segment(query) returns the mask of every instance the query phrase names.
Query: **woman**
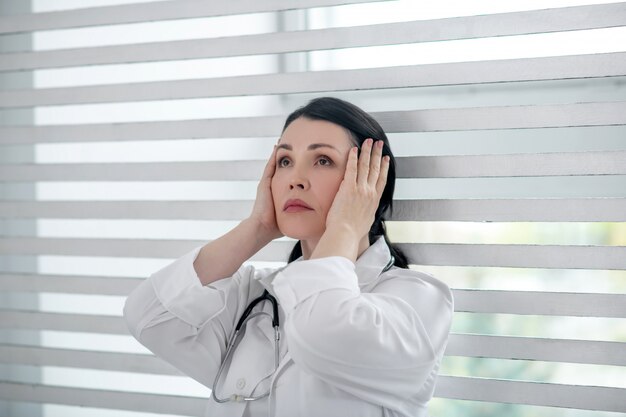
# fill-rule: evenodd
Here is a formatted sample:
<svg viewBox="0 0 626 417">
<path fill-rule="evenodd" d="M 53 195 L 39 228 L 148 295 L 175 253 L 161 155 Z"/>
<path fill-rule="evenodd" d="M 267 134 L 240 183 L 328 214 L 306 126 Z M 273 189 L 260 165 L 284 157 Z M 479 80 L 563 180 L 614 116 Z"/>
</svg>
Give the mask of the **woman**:
<svg viewBox="0 0 626 417">
<path fill-rule="evenodd" d="M 391 209 L 395 180 L 395 162 L 384 131 L 372 117 L 354 105 L 335 98 L 317 98 L 290 115 L 265 167 L 251 215 L 227 234 L 182 256 L 141 283 L 128 297 L 123 313 L 132 336 L 161 358 L 213 390 L 206 416 L 425 416 L 449 333 L 453 307 L 452 296 L 446 285 L 428 275 L 409 269 L 406 257 L 388 242 L 382 216 Z M 285 268 L 261 268 L 241 264 L 273 240 L 284 235 L 298 240 Z M 233 333 L 248 306 L 266 291 L 268 295 L 256 304 L 236 337 Z M 276 311 L 278 322 L 270 320 Z M 227 349 L 233 339 L 238 344 Z"/>
</svg>

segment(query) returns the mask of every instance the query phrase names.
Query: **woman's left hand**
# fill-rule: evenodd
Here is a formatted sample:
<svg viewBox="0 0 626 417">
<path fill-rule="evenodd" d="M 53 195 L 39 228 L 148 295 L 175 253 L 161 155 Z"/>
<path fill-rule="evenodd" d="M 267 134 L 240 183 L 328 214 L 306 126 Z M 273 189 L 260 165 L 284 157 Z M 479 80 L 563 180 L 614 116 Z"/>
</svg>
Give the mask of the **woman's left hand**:
<svg viewBox="0 0 626 417">
<path fill-rule="evenodd" d="M 383 140 L 374 143 L 372 139 L 368 139 L 362 145 L 361 154 L 357 158 L 357 148 L 354 147 L 350 150 L 344 178 L 341 184 L 327 215 L 326 222 L 326 230 L 338 228 L 346 228 L 354 234 L 355 238 L 360 239 L 368 233 L 375 218 L 375 214 L 386 183 L 389 164 L 389 156 L 382 157 Z"/>
</svg>

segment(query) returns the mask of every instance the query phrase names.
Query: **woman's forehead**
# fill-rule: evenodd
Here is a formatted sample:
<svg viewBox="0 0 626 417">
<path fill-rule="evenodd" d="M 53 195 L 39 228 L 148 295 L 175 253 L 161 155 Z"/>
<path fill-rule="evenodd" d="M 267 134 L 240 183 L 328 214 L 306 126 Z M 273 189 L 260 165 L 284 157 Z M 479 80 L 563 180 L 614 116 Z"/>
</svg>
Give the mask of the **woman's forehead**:
<svg viewBox="0 0 626 417">
<path fill-rule="evenodd" d="M 321 120 L 312 120 L 304 118 L 300 118 L 293 121 L 285 130 L 279 139 L 278 144 L 287 144 L 293 147 L 306 147 L 311 144 L 320 143 L 326 143 L 334 146 L 339 149 L 350 148 L 352 145 L 349 132 L 343 127 L 333 123 Z"/>
</svg>

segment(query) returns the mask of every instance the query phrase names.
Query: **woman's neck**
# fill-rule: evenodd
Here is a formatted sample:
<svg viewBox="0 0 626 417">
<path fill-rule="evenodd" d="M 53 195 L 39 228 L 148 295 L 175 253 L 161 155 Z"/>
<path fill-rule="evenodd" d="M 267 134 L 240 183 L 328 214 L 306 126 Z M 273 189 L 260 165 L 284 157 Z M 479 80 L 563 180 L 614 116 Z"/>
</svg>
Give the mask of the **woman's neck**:
<svg viewBox="0 0 626 417">
<path fill-rule="evenodd" d="M 303 260 L 307 260 L 310 259 L 311 255 L 315 249 L 321 237 L 313 239 L 306 239 L 300 240 L 302 251 Z M 370 246 L 369 239 L 367 234 L 359 241 L 359 246 L 357 260 L 365 250 Z"/>
</svg>

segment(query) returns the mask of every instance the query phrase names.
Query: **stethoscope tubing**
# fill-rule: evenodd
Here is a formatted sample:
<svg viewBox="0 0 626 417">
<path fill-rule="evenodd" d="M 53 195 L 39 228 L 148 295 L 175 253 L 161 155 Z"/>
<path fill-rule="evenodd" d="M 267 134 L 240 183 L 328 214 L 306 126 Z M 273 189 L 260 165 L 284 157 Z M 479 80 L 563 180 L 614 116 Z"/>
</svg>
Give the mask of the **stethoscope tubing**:
<svg viewBox="0 0 626 417">
<path fill-rule="evenodd" d="M 211 394 L 214 400 L 219 403 L 224 403 L 230 401 L 242 402 L 243 401 L 254 401 L 266 397 L 270 393 L 254 397 L 248 397 L 234 394 L 227 398 L 219 398 L 216 393 L 217 385 L 224 370 L 227 362 L 239 341 L 239 334 L 241 330 L 241 326 L 237 327 L 232 335 L 223 360 L 219 368 L 213 384 Z M 278 369 L 279 359 L 279 344 L 280 334 L 278 326 L 274 326 L 275 340 L 275 369 Z M 271 318 L 272 317 L 269 313 L 262 311 L 251 314 L 248 313 L 248 317 L 242 317 L 245 319 L 240 321 L 242 326 L 244 324 L 249 320 L 257 316 L 266 315 Z"/>
<path fill-rule="evenodd" d="M 272 327 L 279 327 L 278 303 L 274 296 L 269 293 L 267 289 L 265 289 L 262 295 L 253 300 L 248 306 L 240 318 L 235 328 L 238 332 L 241 327 L 256 305 L 261 302 L 267 299 L 271 302 L 273 308 Z"/>
<path fill-rule="evenodd" d="M 222 360 L 212 387 L 212 396 L 215 401 L 219 403 L 224 403 L 230 401 L 235 401 L 239 402 L 246 401 L 254 401 L 269 395 L 269 393 L 255 397 L 248 397 L 234 394 L 230 397 L 226 398 L 219 398 L 216 393 L 216 388 L 227 362 L 239 341 L 239 334 L 243 326 L 248 320 L 261 315 L 268 315 L 272 320 L 272 325 L 274 329 L 275 349 L 275 369 L 278 369 L 280 354 L 280 346 L 279 348 L 280 339 L 278 303 L 275 297 L 270 294 L 266 288 L 261 296 L 254 299 L 248 306 L 238 321 L 232 334 L 223 360 Z M 265 300 L 269 300 L 272 305 L 272 315 L 266 312 L 261 311 L 256 313 L 251 314 L 256 305 Z"/>
</svg>

